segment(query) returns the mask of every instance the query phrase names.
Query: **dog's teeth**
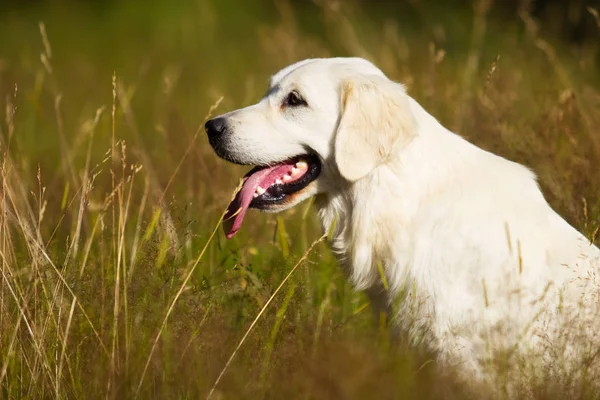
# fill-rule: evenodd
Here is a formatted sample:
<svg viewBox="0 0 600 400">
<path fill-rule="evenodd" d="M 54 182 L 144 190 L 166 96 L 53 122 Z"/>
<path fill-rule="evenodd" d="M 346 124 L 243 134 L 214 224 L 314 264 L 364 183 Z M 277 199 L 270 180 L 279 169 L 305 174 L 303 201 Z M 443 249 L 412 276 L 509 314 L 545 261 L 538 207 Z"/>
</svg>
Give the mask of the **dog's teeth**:
<svg viewBox="0 0 600 400">
<path fill-rule="evenodd" d="M 265 193 L 266 191 L 267 190 L 259 186 L 257 186 L 255 193 L 255 195 L 259 196 Z"/>
<path fill-rule="evenodd" d="M 292 179 L 291 175 L 287 174 L 283 176 L 283 182 L 287 182 L 291 180 Z"/>
<path fill-rule="evenodd" d="M 278 184 L 282 184 L 283 183 L 281 179 L 276 179 L 275 183 Z"/>
<path fill-rule="evenodd" d="M 300 171 L 298 168 L 293 167 L 291 171 L 291 175 L 294 176 L 298 175 Z"/>
<path fill-rule="evenodd" d="M 307 163 L 303 161 L 300 161 L 296 163 L 295 167 L 301 170 L 306 170 L 308 168 L 308 164 Z"/>
</svg>

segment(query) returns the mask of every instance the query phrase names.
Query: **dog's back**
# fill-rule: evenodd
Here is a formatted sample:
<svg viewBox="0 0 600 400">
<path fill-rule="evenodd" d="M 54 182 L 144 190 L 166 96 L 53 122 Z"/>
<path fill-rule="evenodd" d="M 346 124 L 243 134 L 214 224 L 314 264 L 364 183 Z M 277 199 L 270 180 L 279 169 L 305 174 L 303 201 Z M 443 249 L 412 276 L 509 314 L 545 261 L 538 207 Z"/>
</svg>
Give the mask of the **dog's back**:
<svg viewBox="0 0 600 400">
<path fill-rule="evenodd" d="M 400 162 L 405 166 L 413 163 L 413 171 L 403 172 L 404 195 L 417 204 L 410 219 L 412 232 L 409 245 L 401 235 L 394 248 L 403 252 L 390 251 L 388 264 L 404 258 L 400 268 L 406 268 L 406 273 L 398 274 L 397 291 L 401 293 L 399 321 L 414 331 L 415 322 L 430 331 L 430 342 L 446 361 L 471 366 L 467 370 L 478 371 L 500 354 L 514 361 L 526 354 L 536 354 L 532 359 L 545 359 L 544 367 L 551 365 L 565 368 L 598 350 L 595 333 L 600 325 L 598 305 L 600 250 L 556 213 L 546 202 L 531 170 L 478 148 L 443 128 L 414 102 L 414 113 L 422 119 L 421 132 L 413 142 L 414 149 L 406 148 Z M 423 162 L 423 153 L 435 161 L 435 168 Z M 416 337 L 428 337 L 416 329 Z M 408 248 L 411 259 L 406 260 Z"/>
</svg>

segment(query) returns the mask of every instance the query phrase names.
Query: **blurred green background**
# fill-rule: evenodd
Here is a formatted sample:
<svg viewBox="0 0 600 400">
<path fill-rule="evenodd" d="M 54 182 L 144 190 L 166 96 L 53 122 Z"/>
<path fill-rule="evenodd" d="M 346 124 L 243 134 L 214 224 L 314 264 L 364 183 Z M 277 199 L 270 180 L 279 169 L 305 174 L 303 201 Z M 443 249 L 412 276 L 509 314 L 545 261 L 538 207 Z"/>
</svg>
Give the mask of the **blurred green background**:
<svg viewBox="0 0 600 400">
<path fill-rule="evenodd" d="M 410 0 L 403 1 L 263 0 L 128 1 L 3 1 L 0 5 L 0 146 L 2 161 L 0 244 L 3 274 L 0 284 L 0 398 L 196 398 L 206 396 L 253 319 L 321 232 L 310 203 L 277 216 L 251 212 L 241 232 L 230 242 L 219 231 L 210 237 L 238 179 L 247 169 L 216 159 L 201 130 L 207 117 L 255 102 L 263 96 L 269 76 L 290 63 L 307 57 L 360 56 L 375 62 L 390 78 L 406 83 L 409 93 L 447 126 L 478 145 L 533 168 L 551 205 L 594 241 L 598 232 L 600 210 L 598 170 L 600 158 L 600 21 L 596 5 L 590 1 Z M 223 376 L 214 398 L 446 398 L 481 397 L 452 379 L 452 371 L 440 371 L 424 349 L 390 345 L 386 329 L 373 322 L 365 296 L 352 290 L 324 242 L 318 244 L 269 306 Z M 569 389 L 542 378 L 523 391 L 534 398 L 563 398 Z"/>
</svg>

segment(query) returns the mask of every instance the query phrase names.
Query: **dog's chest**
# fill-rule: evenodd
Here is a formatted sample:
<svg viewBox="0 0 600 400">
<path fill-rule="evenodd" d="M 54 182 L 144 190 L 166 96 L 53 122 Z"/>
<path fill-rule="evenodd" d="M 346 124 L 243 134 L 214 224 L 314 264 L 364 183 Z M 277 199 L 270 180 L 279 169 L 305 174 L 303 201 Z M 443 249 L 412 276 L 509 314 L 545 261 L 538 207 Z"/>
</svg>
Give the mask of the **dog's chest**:
<svg viewBox="0 0 600 400">
<path fill-rule="evenodd" d="M 368 289 L 385 281 L 390 284 L 390 295 L 395 294 L 402 281 L 410 280 L 410 272 L 409 268 L 411 251 L 410 247 L 411 239 L 407 232 L 407 227 L 400 223 L 392 225 L 388 222 L 394 218 L 380 212 L 382 208 L 360 208 L 349 197 L 339 196 L 317 202 L 323 230 L 330 234 L 330 244 L 340 263 L 347 272 L 356 288 L 360 290 Z"/>
</svg>

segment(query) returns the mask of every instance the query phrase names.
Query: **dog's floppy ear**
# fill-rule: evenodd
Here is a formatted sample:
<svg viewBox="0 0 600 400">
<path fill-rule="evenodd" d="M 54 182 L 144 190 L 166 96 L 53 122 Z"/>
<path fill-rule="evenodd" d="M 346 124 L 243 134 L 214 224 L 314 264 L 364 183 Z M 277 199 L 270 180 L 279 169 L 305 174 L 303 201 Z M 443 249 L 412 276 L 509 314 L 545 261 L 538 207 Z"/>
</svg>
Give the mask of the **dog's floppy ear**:
<svg viewBox="0 0 600 400">
<path fill-rule="evenodd" d="M 388 158 L 391 152 L 405 144 L 416 134 L 415 120 L 410 110 L 408 98 L 402 85 L 391 81 L 386 78 L 374 76 L 367 78 L 363 77 L 350 79 L 342 83 L 341 92 L 341 107 L 342 113 L 335 139 L 335 160 L 341 175 L 349 181 L 354 182 L 365 176 Z"/>
</svg>

